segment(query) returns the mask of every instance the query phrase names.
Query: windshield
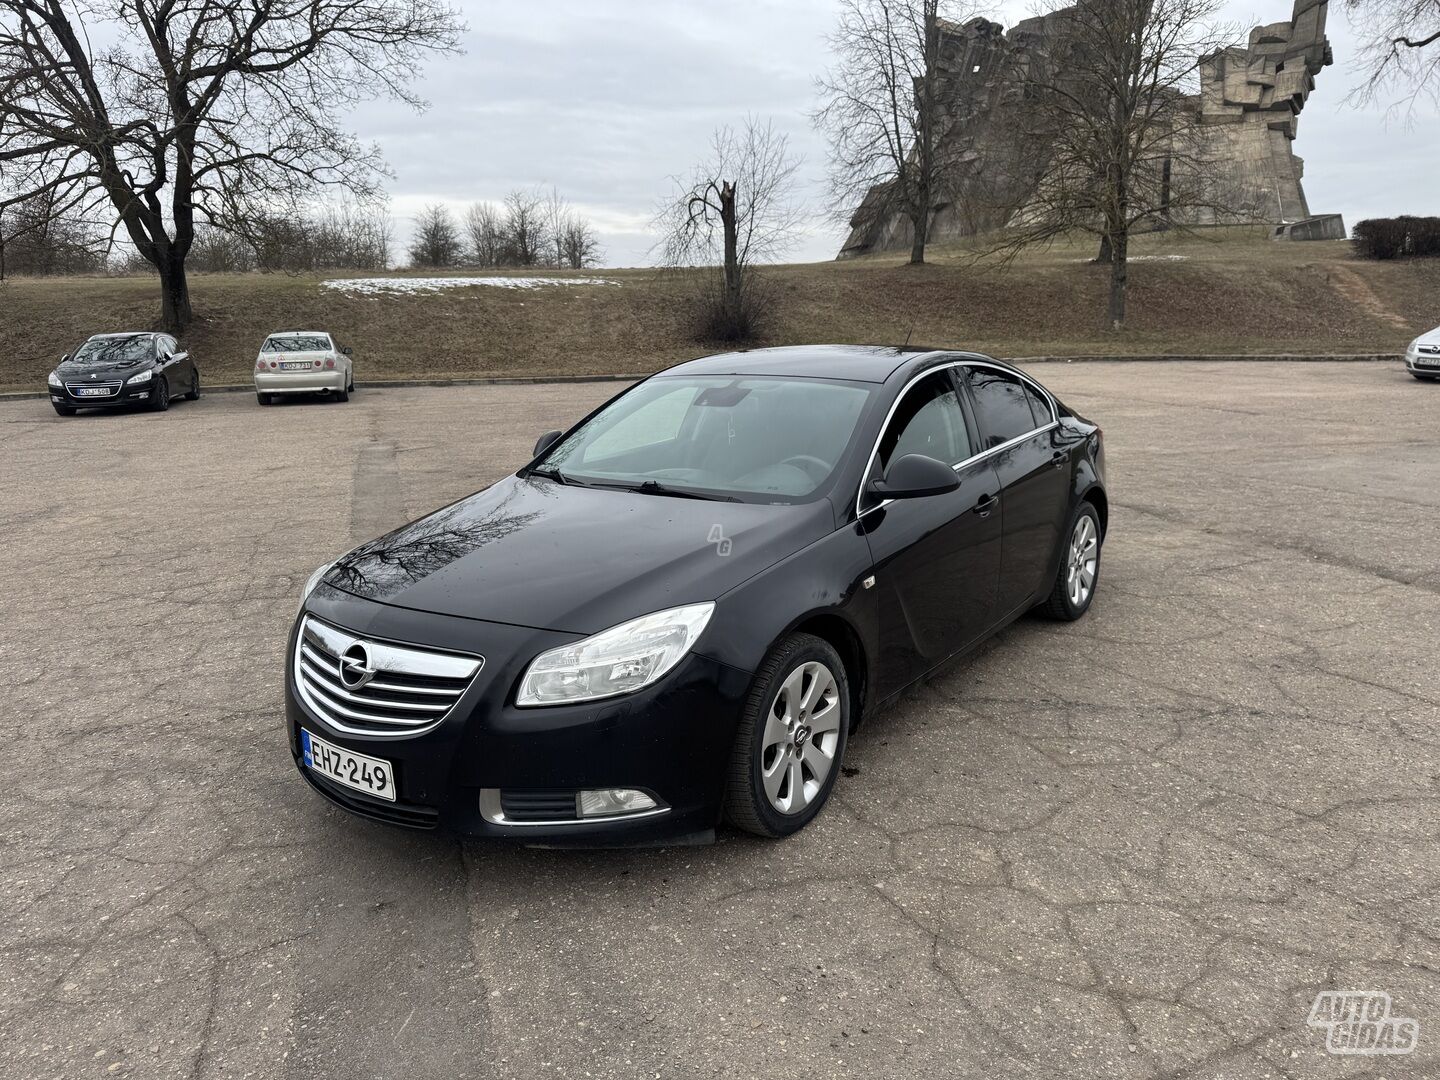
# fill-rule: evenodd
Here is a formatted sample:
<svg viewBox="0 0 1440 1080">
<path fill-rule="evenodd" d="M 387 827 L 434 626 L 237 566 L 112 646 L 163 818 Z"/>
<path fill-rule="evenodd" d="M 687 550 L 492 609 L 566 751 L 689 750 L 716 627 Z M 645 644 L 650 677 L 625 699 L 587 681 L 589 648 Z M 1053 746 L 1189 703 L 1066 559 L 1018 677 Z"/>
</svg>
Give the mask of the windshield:
<svg viewBox="0 0 1440 1080">
<path fill-rule="evenodd" d="M 154 338 L 150 335 L 133 335 L 121 337 L 97 337 L 87 340 L 72 357 L 73 362 L 121 366 L 138 363 L 153 359 L 155 355 Z"/>
<path fill-rule="evenodd" d="M 285 337 L 268 337 L 261 349 L 265 352 L 299 352 L 328 351 L 332 348 L 329 339 L 323 336 L 285 336 Z"/>
<path fill-rule="evenodd" d="M 846 450 L 863 407 L 874 389 L 867 384 L 805 378 L 720 376 L 692 377 L 654 377 L 612 402 L 547 453 L 535 469 L 541 476 L 559 471 L 562 481 L 627 487 L 659 493 L 710 493 L 717 497 L 755 496 L 763 499 L 789 501 L 812 495 L 827 483 Z"/>
</svg>

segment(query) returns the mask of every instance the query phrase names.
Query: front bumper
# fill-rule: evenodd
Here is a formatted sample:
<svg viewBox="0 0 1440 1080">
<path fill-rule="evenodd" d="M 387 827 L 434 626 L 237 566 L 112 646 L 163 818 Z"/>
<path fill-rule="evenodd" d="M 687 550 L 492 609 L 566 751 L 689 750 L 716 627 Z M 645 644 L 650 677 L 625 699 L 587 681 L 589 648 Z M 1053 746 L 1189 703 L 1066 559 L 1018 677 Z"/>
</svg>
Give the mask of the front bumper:
<svg viewBox="0 0 1440 1080">
<path fill-rule="evenodd" d="M 257 392 L 278 394 L 295 393 L 339 392 L 346 388 L 346 374 L 338 368 L 330 369 L 317 369 L 296 371 L 254 372 L 254 384 Z"/>
<path fill-rule="evenodd" d="M 306 608 L 324 620 L 368 637 L 483 655 L 486 662 L 454 708 L 439 725 L 417 736 L 358 735 L 335 730 L 298 697 L 292 662 L 298 619 L 287 648 L 286 679 L 287 730 L 292 758 L 308 782 L 332 802 L 360 816 L 414 828 L 438 828 L 468 836 L 506 838 L 557 846 L 621 846 L 710 839 L 720 816 L 726 770 L 741 709 L 751 681 L 751 675 L 693 652 L 656 684 L 624 697 L 570 706 L 518 709 L 513 705 L 514 691 L 531 657 L 577 636 L 421 613 L 368 602 L 323 587 Z M 608 818 L 516 822 L 497 811 L 502 796 L 518 800 L 599 788 L 636 788 L 653 795 L 661 811 Z M 391 763 L 398 801 L 389 802 L 337 785 L 304 766 L 299 733 L 302 726 L 329 742 Z"/>
<path fill-rule="evenodd" d="M 52 404 L 76 408 L 107 408 L 148 404 L 156 381 L 152 380 L 134 387 L 123 383 L 116 385 L 115 381 L 98 382 L 92 387 L 78 382 L 58 387 L 46 384 Z M 106 396 L 89 396 L 76 392 L 95 388 L 111 390 Z"/>
<path fill-rule="evenodd" d="M 1413 348 L 1405 353 L 1405 365 L 1408 372 L 1433 377 L 1440 377 L 1440 354 L 1422 354 Z"/>
</svg>

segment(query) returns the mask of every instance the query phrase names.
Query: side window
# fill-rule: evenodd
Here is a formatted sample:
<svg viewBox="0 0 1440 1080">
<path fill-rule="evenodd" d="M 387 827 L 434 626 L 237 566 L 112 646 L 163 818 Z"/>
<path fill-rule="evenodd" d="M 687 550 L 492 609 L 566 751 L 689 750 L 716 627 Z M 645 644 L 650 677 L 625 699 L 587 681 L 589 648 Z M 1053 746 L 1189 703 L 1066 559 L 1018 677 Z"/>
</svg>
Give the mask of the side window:
<svg viewBox="0 0 1440 1080">
<path fill-rule="evenodd" d="M 879 447 L 878 463 L 883 474 L 892 461 L 908 454 L 922 454 L 953 465 L 970 456 L 972 452 L 962 410 L 948 370 L 932 373 L 907 390 L 890 420 Z"/>
<path fill-rule="evenodd" d="M 1027 388 L 1018 378 L 994 369 L 977 367 L 968 369 L 968 378 L 974 400 L 977 422 L 980 426 L 986 450 L 1031 432 L 1044 424 L 1037 422 L 1027 395 Z M 1049 423 L 1047 407 L 1044 423 Z"/>
<path fill-rule="evenodd" d="M 1032 415 L 1037 427 L 1042 427 L 1048 425 L 1054 420 L 1049 403 L 1036 389 L 1028 384 L 1022 384 L 1031 408 Z"/>
</svg>

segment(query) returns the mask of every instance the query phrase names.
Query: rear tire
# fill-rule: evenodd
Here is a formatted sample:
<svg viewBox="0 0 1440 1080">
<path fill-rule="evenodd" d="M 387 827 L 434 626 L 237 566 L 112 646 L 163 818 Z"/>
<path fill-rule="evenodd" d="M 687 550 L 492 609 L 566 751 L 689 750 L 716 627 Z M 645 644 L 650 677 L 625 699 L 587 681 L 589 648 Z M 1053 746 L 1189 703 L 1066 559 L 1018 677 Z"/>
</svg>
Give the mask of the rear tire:
<svg viewBox="0 0 1440 1080">
<path fill-rule="evenodd" d="M 54 410 L 59 416 L 66 417 L 71 417 L 75 415 L 77 410 L 73 407 L 68 406 L 55 403 L 52 403 Z"/>
<path fill-rule="evenodd" d="M 197 367 L 194 371 L 193 385 L 191 389 L 185 396 L 186 400 L 195 401 L 199 399 L 201 395 L 200 388 L 200 374 Z"/>
<path fill-rule="evenodd" d="M 163 377 L 156 380 L 149 407 L 154 411 L 160 412 L 167 411 L 170 405 L 170 399 L 167 379 Z"/>
<path fill-rule="evenodd" d="M 272 395 L 262 392 L 257 392 L 257 400 L 260 406 L 270 406 L 273 400 Z"/>
<path fill-rule="evenodd" d="M 791 633 L 777 644 L 758 669 L 742 712 L 729 767 L 724 809 L 727 820 L 738 828 L 762 837 L 777 838 L 792 835 L 809 823 L 823 808 L 839 775 L 852 717 L 847 672 L 840 656 L 828 642 L 809 634 Z"/>
<path fill-rule="evenodd" d="M 1098 512 L 1092 503 L 1083 500 L 1077 506 L 1063 535 L 1058 571 L 1050 595 L 1040 607 L 1041 611 L 1051 618 L 1063 621 L 1076 621 L 1087 611 L 1098 588 L 1102 539 Z"/>
<path fill-rule="evenodd" d="M 349 398 L 349 392 L 347 388 L 346 390 L 335 391 L 334 398 L 337 402 L 347 402 Z"/>
</svg>

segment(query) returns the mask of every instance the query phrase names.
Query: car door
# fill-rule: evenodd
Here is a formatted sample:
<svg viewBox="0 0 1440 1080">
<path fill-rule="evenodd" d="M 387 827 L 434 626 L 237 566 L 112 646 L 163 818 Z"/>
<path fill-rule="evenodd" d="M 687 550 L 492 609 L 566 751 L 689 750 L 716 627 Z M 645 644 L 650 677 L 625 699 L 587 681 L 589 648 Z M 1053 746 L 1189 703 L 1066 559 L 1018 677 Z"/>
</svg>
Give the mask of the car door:
<svg viewBox="0 0 1440 1080">
<path fill-rule="evenodd" d="M 1048 397 L 1019 376 L 1000 367 L 971 364 L 963 372 L 983 449 L 989 452 L 1001 486 L 1003 537 L 996 615 L 1003 619 L 1031 601 L 1046 583 L 1068 507 L 1069 483 L 1069 452 L 1056 438 L 1058 426 Z"/>
<path fill-rule="evenodd" d="M 172 396 L 178 396 L 191 390 L 194 385 L 194 367 L 193 360 L 186 351 L 182 351 L 174 338 L 166 336 L 162 338 L 163 350 L 174 359 L 167 373 Z"/>
<path fill-rule="evenodd" d="M 859 518 L 872 552 L 879 624 L 880 652 L 877 665 L 878 696 L 882 697 L 904 686 L 987 632 L 992 624 L 1001 552 L 1001 516 L 998 503 L 999 483 L 988 461 L 973 461 L 975 447 L 950 368 L 928 373 L 908 386 L 894 407 L 877 445 L 868 480 L 882 476 L 889 464 L 905 454 L 920 453 L 959 467 L 960 488 L 940 495 L 884 502 L 862 490 Z"/>
</svg>

